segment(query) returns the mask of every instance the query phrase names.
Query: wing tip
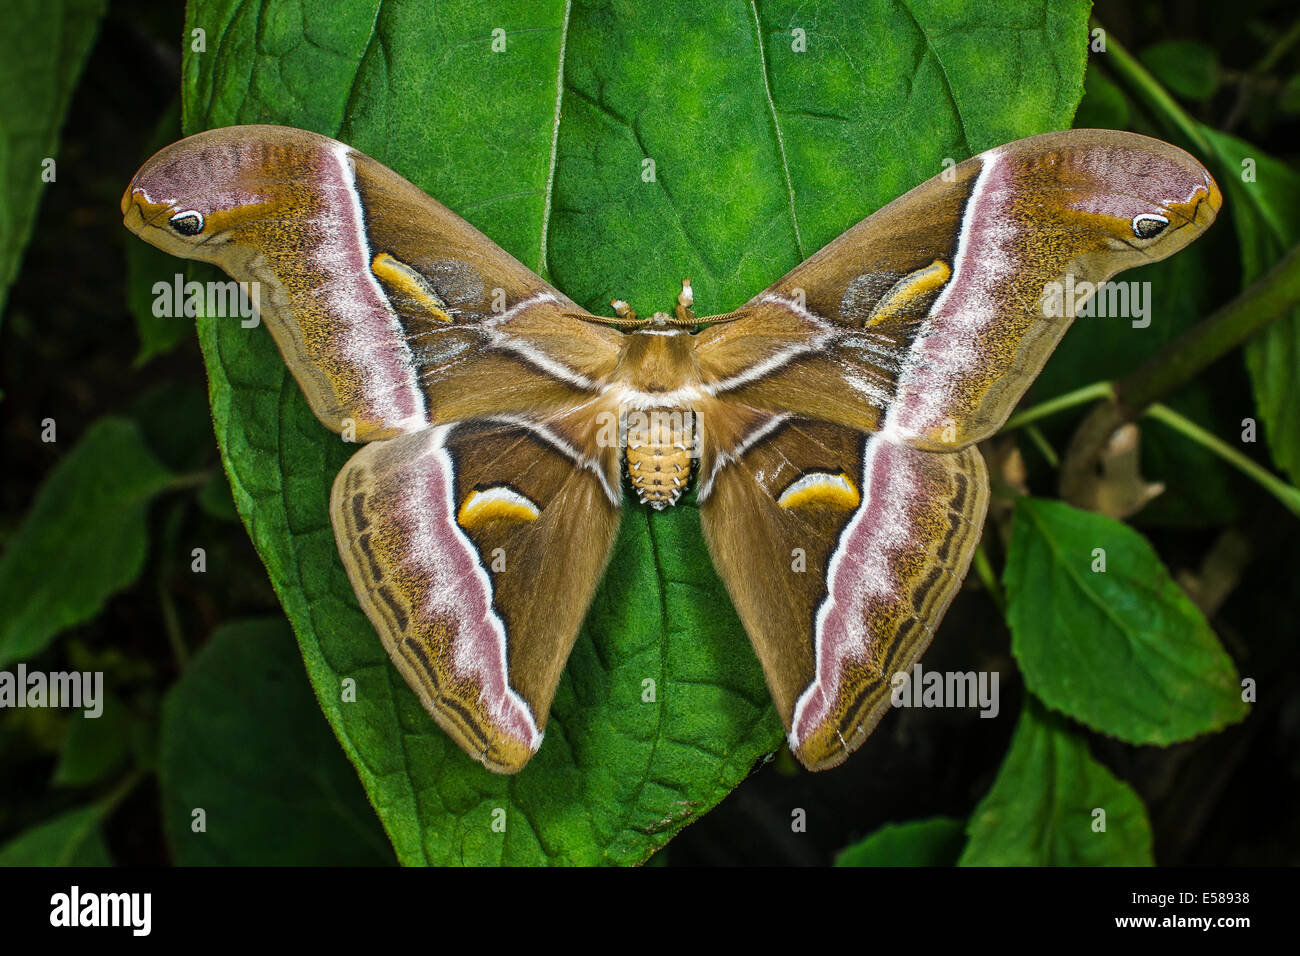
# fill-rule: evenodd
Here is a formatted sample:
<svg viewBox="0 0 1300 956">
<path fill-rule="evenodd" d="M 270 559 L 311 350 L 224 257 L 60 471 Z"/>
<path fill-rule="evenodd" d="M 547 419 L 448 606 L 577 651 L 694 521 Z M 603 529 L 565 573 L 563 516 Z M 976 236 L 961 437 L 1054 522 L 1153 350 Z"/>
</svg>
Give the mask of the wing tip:
<svg viewBox="0 0 1300 956">
<path fill-rule="evenodd" d="M 486 769 L 496 774 L 508 776 L 519 773 L 530 761 L 540 747 L 544 733 L 538 730 L 533 740 L 523 741 L 511 736 L 498 735 L 476 758 Z"/>
</svg>

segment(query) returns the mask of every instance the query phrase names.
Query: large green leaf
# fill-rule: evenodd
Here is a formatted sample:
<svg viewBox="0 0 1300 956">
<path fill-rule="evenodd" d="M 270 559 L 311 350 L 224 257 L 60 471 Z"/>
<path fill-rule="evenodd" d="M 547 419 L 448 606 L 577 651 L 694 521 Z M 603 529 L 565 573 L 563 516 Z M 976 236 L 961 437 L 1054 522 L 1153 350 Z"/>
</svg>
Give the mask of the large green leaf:
<svg viewBox="0 0 1300 956">
<path fill-rule="evenodd" d="M 290 630 L 280 618 L 237 621 L 219 629 L 164 699 L 160 761 L 163 812 L 174 862 L 184 865 L 319 865 L 392 863 L 392 853 L 345 758 L 340 754 L 303 681 L 301 664 Z M 195 810 L 203 810 L 203 827 L 195 828 Z"/>
<path fill-rule="evenodd" d="M 944 2 L 643 4 L 429 2 L 333 4 L 213 1 L 191 3 L 189 29 L 204 28 L 208 49 L 184 60 L 186 132 L 239 122 L 279 122 L 334 134 L 396 169 L 597 312 L 615 294 L 644 310 L 670 304 L 681 277 L 692 277 L 701 313 L 731 309 L 866 214 L 955 160 L 1003 141 L 1067 125 L 1081 91 L 1087 3 L 1014 2 L 994 6 Z M 316 424 L 264 332 L 206 318 L 199 323 L 218 435 L 236 501 L 294 625 L 317 695 L 404 862 L 638 862 L 725 795 L 781 737 L 757 664 L 709 562 L 691 506 L 656 515 L 629 508 L 615 556 L 557 695 L 546 744 L 516 778 L 493 777 L 464 756 L 429 720 L 391 666 L 356 603 L 335 551 L 327 513 L 329 484 L 351 450 Z M 340 703 L 340 680 L 357 679 L 358 702 Z M 505 51 L 492 52 L 494 29 L 505 30 Z"/>
<path fill-rule="evenodd" d="M 57 182 L 57 166 L 53 183 L 48 181 L 46 160 L 55 158 L 60 130 L 81 68 L 90 49 L 107 0 L 9 0 L 4 9 L 4 25 L 0 32 L 0 316 L 3 312 L 8 289 L 15 279 L 42 192 Z"/>
<path fill-rule="evenodd" d="M 1065 721 L 1029 698 L 1018 722 L 1011 746 L 990 792 L 974 810 L 967 826 L 968 840 L 960 865 L 1023 866 L 1064 865 L 1152 865 L 1152 837 L 1145 807 L 1133 790 L 1090 756 L 1086 742 Z"/>
<path fill-rule="evenodd" d="M 1100 731 L 1132 743 L 1167 744 L 1220 728 L 1246 715 L 1235 667 L 1198 609 L 1172 579 L 1144 536 L 1120 522 L 1057 502 L 1025 497 L 1017 501 L 1004 575 L 1013 650 L 1029 688 L 1048 705 Z"/>
<path fill-rule="evenodd" d="M 6 609 L 0 624 L 0 665 L 29 657 L 44 649 L 61 630 L 94 617 L 107 598 L 133 581 L 139 573 L 147 550 L 146 519 L 149 502 L 175 478 L 152 454 L 134 421 L 107 417 L 93 424 L 48 476 L 0 560 L 0 606 Z"/>
</svg>

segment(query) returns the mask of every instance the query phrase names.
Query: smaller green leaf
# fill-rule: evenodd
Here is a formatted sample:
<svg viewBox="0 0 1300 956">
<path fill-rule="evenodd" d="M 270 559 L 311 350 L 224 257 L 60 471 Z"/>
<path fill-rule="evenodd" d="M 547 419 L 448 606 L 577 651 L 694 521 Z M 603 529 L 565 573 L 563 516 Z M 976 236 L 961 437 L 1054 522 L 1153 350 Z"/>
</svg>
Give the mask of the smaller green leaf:
<svg viewBox="0 0 1300 956">
<path fill-rule="evenodd" d="M 75 712 L 70 722 L 68 730 L 52 780 L 55 786 L 74 787 L 83 786 L 105 779 L 123 766 L 131 749 L 133 730 L 129 712 L 116 695 L 104 694 L 101 713 L 95 717 L 88 716 L 84 710 Z"/>
<path fill-rule="evenodd" d="M 94 423 L 45 480 L 24 520 L 0 560 L 0 604 L 6 612 L 0 627 L 0 665 L 28 658 L 46 648 L 59 632 L 95 616 L 109 596 L 136 580 L 147 551 L 146 522 L 148 503 L 175 478 L 150 452 L 136 423 L 121 418 L 106 418 Z"/>
<path fill-rule="evenodd" d="M 886 824 L 862 840 L 844 849 L 836 859 L 835 866 L 952 866 L 958 861 L 965 843 L 965 822 L 945 816 L 896 824 Z"/>
<path fill-rule="evenodd" d="M 156 356 L 170 351 L 188 336 L 193 334 L 194 320 L 183 315 L 168 314 L 169 304 L 174 299 L 173 284 L 177 274 L 183 275 L 174 258 L 152 246 L 142 242 L 130 242 L 127 247 L 126 257 L 127 273 L 127 305 L 135 320 L 140 346 L 133 365 L 138 368 Z M 155 307 L 162 313 L 155 316 Z"/>
<path fill-rule="evenodd" d="M 1017 503 L 1004 575 L 1013 650 L 1029 688 L 1046 703 L 1097 730 L 1136 744 L 1166 744 L 1215 730 L 1246 716 L 1236 669 L 1202 615 L 1173 580 L 1145 537 L 1120 522 L 1054 501 L 1022 497 Z"/>
<path fill-rule="evenodd" d="M 350 764 L 339 750 L 305 678 L 297 646 L 286 622 L 278 617 L 235 622 L 219 629 L 166 697 L 163 707 L 160 772 L 164 818 L 174 859 L 179 865 L 267 865 L 392 864 L 394 854 Z M 203 829 L 195 831 L 195 820 L 202 819 Z"/>
<path fill-rule="evenodd" d="M 1085 76 L 1084 95 L 1074 118 L 1073 127 L 1080 128 L 1126 129 L 1129 121 L 1129 107 L 1127 99 L 1119 86 L 1107 78 L 1095 65 L 1091 63 Z"/>
<path fill-rule="evenodd" d="M 1007 754 L 990 791 L 973 811 L 967 830 L 969 840 L 959 862 L 962 866 L 1123 865 L 1152 865 L 1152 834 L 1144 805 L 1134 791 L 1091 757 L 1086 742 L 1060 717 L 1045 710 L 1037 701 L 1028 697 Z"/>
<path fill-rule="evenodd" d="M 1139 58 L 1157 79 L 1173 93 L 1191 101 L 1199 102 L 1209 99 L 1217 89 L 1220 79 L 1220 71 L 1216 52 L 1211 48 L 1195 41 L 1170 40 L 1154 44 L 1142 50 Z"/>
<path fill-rule="evenodd" d="M 97 804 L 70 811 L 23 831 L 0 848 L 0 867 L 61 866 L 111 866 L 112 862 L 100 828 L 105 808 Z"/>
<path fill-rule="evenodd" d="M 4 6 L 4 29 L 0 31 L 0 96 L 4 116 L 0 126 L 0 311 L 2 315 L 10 283 L 14 281 L 33 223 L 37 207 L 45 190 L 58 182 L 58 165 L 51 165 L 57 151 L 59 135 L 82 66 L 91 49 L 107 0 L 68 0 L 55 4 L 34 0 L 17 0 Z"/>
<path fill-rule="evenodd" d="M 179 473 L 195 472 L 211 465 L 214 454 L 212 433 L 205 425 L 210 416 L 206 391 L 200 383 L 192 381 L 167 380 L 144 392 L 133 401 L 127 411 L 128 416 L 138 423 L 148 447 L 165 466 Z"/>
<path fill-rule="evenodd" d="M 238 523 L 239 519 L 229 482 L 224 471 L 215 468 L 199 490 L 198 503 L 202 511 L 211 517 L 227 522 Z"/>
</svg>

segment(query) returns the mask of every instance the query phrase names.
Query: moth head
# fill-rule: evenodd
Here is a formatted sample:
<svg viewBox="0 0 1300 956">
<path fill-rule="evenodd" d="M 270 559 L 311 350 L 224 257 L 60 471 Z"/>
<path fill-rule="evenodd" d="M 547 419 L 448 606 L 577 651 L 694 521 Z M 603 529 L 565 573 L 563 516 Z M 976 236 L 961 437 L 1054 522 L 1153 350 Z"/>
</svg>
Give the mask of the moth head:
<svg viewBox="0 0 1300 956">
<path fill-rule="evenodd" d="M 1208 171 L 1192 156 L 1171 144 L 1136 134 L 1103 130 L 1075 130 L 1059 148 L 1038 152 L 1027 178 L 1030 214 L 1058 219 L 1058 224 L 1079 237 L 1081 257 L 1101 256 L 1104 260 L 1099 271 L 1108 273 L 1164 258 L 1186 246 L 1212 223 L 1222 203 L 1222 193 Z"/>
<path fill-rule="evenodd" d="M 121 207 L 126 227 L 153 245 L 177 256 L 218 262 L 231 244 L 252 238 L 241 233 L 267 218 L 265 206 L 291 194 L 288 184 L 306 173 L 312 142 L 277 143 L 273 127 L 230 127 L 201 133 L 164 148 L 140 167 L 122 197 Z"/>
</svg>

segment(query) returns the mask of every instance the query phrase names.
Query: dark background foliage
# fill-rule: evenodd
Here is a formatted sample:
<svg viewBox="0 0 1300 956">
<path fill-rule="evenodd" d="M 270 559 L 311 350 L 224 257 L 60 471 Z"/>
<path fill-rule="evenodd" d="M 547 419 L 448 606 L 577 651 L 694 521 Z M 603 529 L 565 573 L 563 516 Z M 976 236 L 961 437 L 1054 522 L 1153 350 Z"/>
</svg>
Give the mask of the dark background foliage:
<svg viewBox="0 0 1300 956">
<path fill-rule="evenodd" d="M 177 101 L 183 10 L 168 0 L 121 0 L 110 4 L 71 104 L 58 149 L 59 187 L 46 193 L 0 328 L 0 386 L 3 390 L 0 542 L 13 537 L 41 482 L 94 423 L 109 413 L 137 423 L 148 449 L 175 478 L 148 511 L 148 555 L 139 577 L 37 659 L 45 669 L 103 669 L 116 701 L 109 738 L 91 740 L 64 711 L 0 711 L 0 843 L 62 814 L 101 806 L 103 848 L 78 849 L 72 859 L 142 864 L 177 862 L 381 862 L 393 858 L 312 696 L 289 629 L 261 622 L 252 648 L 245 619 L 283 616 L 264 569 L 235 513 L 214 444 L 200 346 L 188 330 L 173 341 L 142 342 L 127 308 L 128 236 L 119 224 L 118 197 Z M 1300 851 L 1300 691 L 1294 610 L 1300 543 L 1294 517 L 1240 476 L 1207 466 L 1204 478 L 1176 458 L 1147 464 L 1171 489 L 1135 520 L 1171 571 L 1222 582 L 1228 593 L 1210 617 L 1214 630 L 1243 673 L 1258 679 L 1261 699 L 1246 721 L 1171 747 L 1134 746 L 1089 733 L 1092 754 L 1141 795 L 1150 816 L 1155 860 L 1163 864 L 1295 863 Z M 907 710 L 892 715 L 845 768 L 816 776 L 799 771 L 786 753 L 759 767 L 718 806 L 686 829 L 656 859 L 672 864 L 822 863 L 887 823 L 943 816 L 964 821 L 992 785 L 1012 737 L 1024 689 L 1006 679 L 1000 721 L 978 721 L 962 710 Z M 284 689 L 284 706 L 261 716 L 290 724 L 285 736 L 304 757 L 298 770 L 251 761 L 241 770 L 261 779 L 271 800 L 311 778 L 338 798 L 338 817 L 310 821 L 300 847 L 260 860 L 184 845 L 185 820 L 168 820 L 158 785 L 160 719 L 169 706 L 202 725 L 206 693 L 220 693 L 222 675 L 204 672 L 182 695 L 168 693 L 199 650 L 215 639 Z M 1098 2 L 1096 18 L 1146 62 L 1190 114 L 1300 169 L 1300 44 L 1279 42 L 1299 25 L 1293 3 L 1244 0 L 1226 17 L 1221 3 Z M 925 660 L 926 668 L 962 670 L 972 658 L 1012 676 L 1010 634 L 998 609 L 972 575 Z M 1239 353 L 1207 369 L 1201 382 L 1215 398 L 1201 423 L 1229 436 L 1253 404 Z M 1243 285 L 1232 224 L 1223 214 L 1198 277 L 1200 303 L 1225 303 Z M 1136 101 L 1118 105 L 1106 84 L 1091 77 L 1076 125 L 1124 125 L 1165 135 Z M 1059 385 L 1035 392 L 1042 397 L 1130 369 L 1128 360 L 1101 350 L 1091 370 L 1049 369 Z M 1049 497 L 1057 493 L 1051 474 L 1025 443 L 1031 491 Z M 1078 408 L 1045 430 L 1059 449 L 1084 412 Z M 207 573 L 189 573 L 190 543 L 207 547 Z M 58 443 L 41 442 L 41 421 L 58 421 Z M 791 832 L 792 809 L 807 811 L 808 832 Z M 1168 64 L 1170 39 L 1197 44 Z M 224 808 L 256 820 L 256 801 Z M 332 826 L 356 832 L 355 838 L 334 840 Z"/>
</svg>

